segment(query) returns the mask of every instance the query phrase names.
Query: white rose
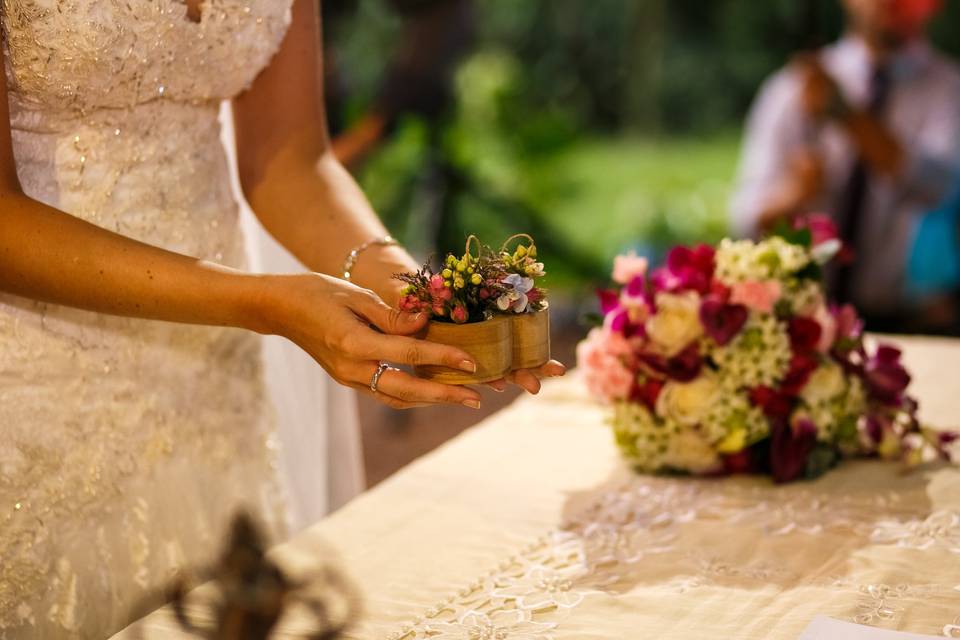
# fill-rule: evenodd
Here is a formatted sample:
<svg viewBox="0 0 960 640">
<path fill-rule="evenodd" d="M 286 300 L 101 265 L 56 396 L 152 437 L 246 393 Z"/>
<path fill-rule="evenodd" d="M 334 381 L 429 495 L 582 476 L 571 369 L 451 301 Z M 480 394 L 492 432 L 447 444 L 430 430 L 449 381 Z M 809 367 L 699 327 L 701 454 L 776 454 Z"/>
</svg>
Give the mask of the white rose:
<svg viewBox="0 0 960 640">
<path fill-rule="evenodd" d="M 835 363 L 829 362 L 820 366 L 813 372 L 808 381 L 801 391 L 800 396 L 808 405 L 813 405 L 836 398 L 845 390 L 845 379 L 842 369 Z"/>
<path fill-rule="evenodd" d="M 700 298 L 694 291 L 681 294 L 659 293 L 656 298 L 657 312 L 646 321 L 646 331 L 649 338 L 667 358 L 674 356 L 703 334 L 703 328 L 699 318 Z"/>
<path fill-rule="evenodd" d="M 693 426 L 700 423 L 717 400 L 720 392 L 720 383 L 713 374 L 703 374 L 691 382 L 683 383 L 672 381 L 666 384 L 659 395 L 656 408 L 659 415 L 664 418 L 670 419 L 682 425 Z"/>
<path fill-rule="evenodd" d="M 671 438 L 668 450 L 664 455 L 661 461 L 664 465 L 674 469 L 682 470 L 695 474 L 700 475 L 718 471 L 722 465 L 718 455 L 705 439 L 695 432 L 684 429 L 680 433 Z"/>
</svg>

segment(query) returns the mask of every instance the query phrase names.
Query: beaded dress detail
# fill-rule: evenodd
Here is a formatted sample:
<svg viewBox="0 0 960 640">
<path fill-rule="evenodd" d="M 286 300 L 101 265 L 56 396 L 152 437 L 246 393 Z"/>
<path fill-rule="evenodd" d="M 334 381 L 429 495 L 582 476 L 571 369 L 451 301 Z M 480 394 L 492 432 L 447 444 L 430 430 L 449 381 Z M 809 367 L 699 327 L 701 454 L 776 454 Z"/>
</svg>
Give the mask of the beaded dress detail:
<svg viewBox="0 0 960 640">
<path fill-rule="evenodd" d="M 278 535 L 284 528 L 272 433 L 263 400 L 258 337 L 243 331 L 116 318 L 0 294 L 0 639 L 103 638 L 122 628 L 137 607 L 181 565 L 210 561 L 220 545 L 228 518 L 242 505 L 252 510 Z M 21 183 L 27 195 L 99 226 L 154 245 L 231 266 L 243 266 L 243 244 L 218 123 L 219 103 L 244 90 L 275 53 L 289 24 L 291 0 L 204 0 L 196 21 L 181 0 L 0 0 L 15 158 Z"/>
</svg>

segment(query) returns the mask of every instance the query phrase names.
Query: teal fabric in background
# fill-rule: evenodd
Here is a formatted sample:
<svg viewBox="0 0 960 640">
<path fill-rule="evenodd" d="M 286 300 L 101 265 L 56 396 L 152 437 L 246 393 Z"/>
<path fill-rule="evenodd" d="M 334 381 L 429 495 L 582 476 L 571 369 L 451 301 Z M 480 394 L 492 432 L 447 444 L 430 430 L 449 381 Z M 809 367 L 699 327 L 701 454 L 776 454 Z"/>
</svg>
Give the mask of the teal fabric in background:
<svg viewBox="0 0 960 640">
<path fill-rule="evenodd" d="M 914 239 L 907 265 L 907 294 L 912 297 L 924 297 L 937 294 L 953 292 L 960 288 L 960 187 L 944 205 L 922 216 L 918 221 Z"/>
</svg>

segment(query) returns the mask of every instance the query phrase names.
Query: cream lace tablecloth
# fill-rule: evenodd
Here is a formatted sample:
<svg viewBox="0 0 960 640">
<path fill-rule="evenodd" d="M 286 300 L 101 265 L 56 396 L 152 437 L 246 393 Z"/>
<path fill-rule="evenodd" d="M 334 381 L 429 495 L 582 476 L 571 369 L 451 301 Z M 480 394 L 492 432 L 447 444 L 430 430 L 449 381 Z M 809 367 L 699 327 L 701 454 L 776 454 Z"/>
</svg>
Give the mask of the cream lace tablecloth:
<svg viewBox="0 0 960 640">
<path fill-rule="evenodd" d="M 637 477 L 622 470 L 600 407 L 592 406 L 574 375 L 547 385 L 540 397 L 522 400 L 424 458 L 275 551 L 289 565 L 304 565 L 332 548 L 364 592 L 366 614 L 350 638 L 469 639 L 473 640 L 750 638 L 794 640 L 817 614 L 881 627 L 960 638 L 960 470 L 940 467 L 902 477 L 894 466 L 875 462 L 849 463 L 815 482 L 776 487 L 761 479 L 698 480 Z M 960 341 L 900 338 L 925 420 L 943 427 L 960 427 Z M 161 610 L 115 638 L 177 637 L 168 612 Z"/>
</svg>

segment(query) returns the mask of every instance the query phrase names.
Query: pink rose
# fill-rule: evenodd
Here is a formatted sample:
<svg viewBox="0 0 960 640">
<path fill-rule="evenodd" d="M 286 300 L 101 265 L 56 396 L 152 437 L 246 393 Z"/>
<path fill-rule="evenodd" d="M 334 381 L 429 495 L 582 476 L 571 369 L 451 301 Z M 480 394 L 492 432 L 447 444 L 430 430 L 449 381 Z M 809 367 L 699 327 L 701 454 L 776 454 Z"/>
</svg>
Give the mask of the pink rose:
<svg viewBox="0 0 960 640">
<path fill-rule="evenodd" d="M 464 305 L 460 304 L 456 304 L 453 308 L 451 312 L 451 319 L 456 323 L 460 324 L 466 322 L 468 318 L 468 314 L 466 309 Z"/>
<path fill-rule="evenodd" d="M 635 375 L 629 368 L 627 363 L 632 362 L 631 345 L 621 334 L 606 331 L 598 328 L 592 330 L 584 341 L 577 346 L 577 360 L 585 375 L 586 383 L 590 392 L 605 402 L 627 399 L 635 381 Z"/>
<path fill-rule="evenodd" d="M 615 258 L 612 275 L 613 280 L 618 284 L 625 285 L 635 278 L 645 276 L 648 266 L 648 260 L 644 257 L 638 256 L 632 251 L 625 255 L 620 255 Z"/>
<path fill-rule="evenodd" d="M 440 274 L 432 276 L 429 283 L 429 288 L 430 294 L 434 301 L 434 306 L 436 306 L 436 301 L 448 301 L 453 298 L 451 289 L 445 286 L 443 278 Z"/>
<path fill-rule="evenodd" d="M 731 292 L 730 302 L 734 304 L 741 304 L 761 313 L 771 313 L 782 292 L 781 284 L 777 281 L 771 280 L 767 281 L 746 281 L 733 285 Z"/>
<path fill-rule="evenodd" d="M 413 295 L 407 295 L 402 297 L 399 303 L 399 309 L 406 313 L 417 313 L 421 311 L 424 305 L 420 299 Z"/>
<path fill-rule="evenodd" d="M 817 350 L 823 353 L 828 353 L 836 340 L 837 336 L 837 322 L 835 317 L 825 305 L 821 304 L 814 312 L 811 316 L 821 325 L 821 334 L 817 346 Z"/>
</svg>

